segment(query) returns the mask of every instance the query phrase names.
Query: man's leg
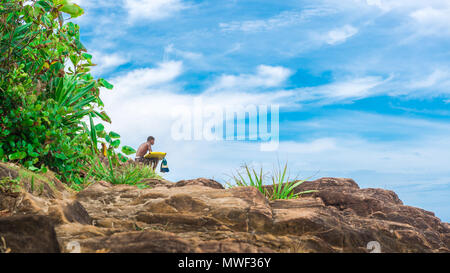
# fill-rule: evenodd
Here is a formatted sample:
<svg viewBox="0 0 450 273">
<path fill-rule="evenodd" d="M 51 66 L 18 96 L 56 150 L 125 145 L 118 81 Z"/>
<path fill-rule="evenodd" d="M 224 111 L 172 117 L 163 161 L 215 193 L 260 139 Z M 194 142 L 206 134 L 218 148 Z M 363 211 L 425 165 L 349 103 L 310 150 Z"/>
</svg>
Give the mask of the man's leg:
<svg viewBox="0 0 450 273">
<path fill-rule="evenodd" d="M 151 166 L 152 162 L 152 160 L 148 158 L 145 158 L 145 165 L 150 166 Z"/>
<path fill-rule="evenodd" d="M 151 161 L 152 164 L 152 167 L 154 171 L 155 171 L 158 164 L 158 159 L 154 158 L 156 159 L 152 159 L 152 163 Z"/>
</svg>

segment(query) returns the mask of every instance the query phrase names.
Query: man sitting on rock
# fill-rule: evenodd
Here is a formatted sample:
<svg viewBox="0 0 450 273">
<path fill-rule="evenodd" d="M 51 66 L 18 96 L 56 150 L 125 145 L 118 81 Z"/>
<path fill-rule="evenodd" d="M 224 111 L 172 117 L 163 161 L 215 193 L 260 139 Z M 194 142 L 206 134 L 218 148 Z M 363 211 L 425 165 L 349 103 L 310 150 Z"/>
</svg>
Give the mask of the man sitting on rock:
<svg viewBox="0 0 450 273">
<path fill-rule="evenodd" d="M 146 152 L 152 152 L 151 146 L 155 144 L 155 139 L 152 135 L 147 138 L 147 142 L 144 143 L 140 145 L 136 153 L 136 156 L 135 161 L 139 163 L 142 163 L 146 165 L 149 165 L 155 170 L 158 164 L 159 160 L 158 158 L 147 158 L 143 157 L 148 153 Z"/>
</svg>

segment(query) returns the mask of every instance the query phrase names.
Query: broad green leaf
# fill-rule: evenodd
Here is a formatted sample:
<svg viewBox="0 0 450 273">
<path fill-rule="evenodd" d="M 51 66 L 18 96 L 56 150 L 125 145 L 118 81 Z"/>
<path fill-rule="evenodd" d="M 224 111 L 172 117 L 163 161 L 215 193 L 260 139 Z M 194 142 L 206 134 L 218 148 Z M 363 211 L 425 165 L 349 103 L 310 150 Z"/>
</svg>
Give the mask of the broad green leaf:
<svg viewBox="0 0 450 273">
<path fill-rule="evenodd" d="M 104 131 L 104 125 L 100 123 L 96 125 L 95 124 L 95 129 L 97 132 Z"/>
<path fill-rule="evenodd" d="M 115 139 L 120 138 L 120 135 L 112 131 L 109 133 L 109 135 L 111 139 Z"/>
<path fill-rule="evenodd" d="M 38 168 L 32 165 L 28 167 L 29 170 L 34 171 L 34 172 L 40 170 Z"/>
<path fill-rule="evenodd" d="M 105 140 L 109 143 L 113 142 L 112 141 L 111 137 L 109 135 L 105 135 Z"/>
<path fill-rule="evenodd" d="M 61 8 L 60 7 L 60 11 L 70 14 L 72 18 L 75 18 L 82 15 L 84 12 L 84 10 L 76 4 L 69 2 L 71 1 L 65 0 Z"/>
<path fill-rule="evenodd" d="M 118 139 L 117 139 L 113 141 L 112 140 L 111 144 L 114 148 L 118 148 L 120 144 L 120 140 Z"/>
<path fill-rule="evenodd" d="M 136 150 L 129 146 L 126 146 L 126 145 L 122 147 L 121 151 L 126 155 L 130 155 L 136 153 Z"/>
<path fill-rule="evenodd" d="M 40 172 L 45 173 L 48 171 L 47 166 L 46 168 L 43 164 L 40 169 Z"/>
<path fill-rule="evenodd" d="M 101 138 L 105 138 L 106 134 L 106 132 L 104 131 L 98 131 L 97 134 L 98 137 Z"/>
<path fill-rule="evenodd" d="M 119 160 L 122 162 L 126 162 L 130 159 L 129 158 L 125 156 L 121 153 L 118 153 Z"/>
<path fill-rule="evenodd" d="M 10 160 L 20 160 L 24 159 L 27 155 L 26 152 L 15 152 L 17 153 L 10 154 L 9 157 Z"/>
<path fill-rule="evenodd" d="M 71 22 L 67 23 L 68 30 L 68 34 L 72 36 L 74 36 L 76 33 L 77 29 L 75 24 Z"/>
<path fill-rule="evenodd" d="M 101 86 L 102 86 L 108 89 L 113 89 L 113 85 L 109 83 L 109 82 L 102 78 L 100 78 L 99 77 L 98 82 L 100 85 Z"/>
<path fill-rule="evenodd" d="M 41 0 L 36 2 L 35 7 L 39 7 L 46 11 L 49 11 L 52 7 L 51 5 L 52 3 L 48 1 Z"/>
<path fill-rule="evenodd" d="M 84 58 L 89 60 L 92 59 L 92 55 L 91 55 L 87 53 L 82 53 L 82 55 Z"/>
</svg>

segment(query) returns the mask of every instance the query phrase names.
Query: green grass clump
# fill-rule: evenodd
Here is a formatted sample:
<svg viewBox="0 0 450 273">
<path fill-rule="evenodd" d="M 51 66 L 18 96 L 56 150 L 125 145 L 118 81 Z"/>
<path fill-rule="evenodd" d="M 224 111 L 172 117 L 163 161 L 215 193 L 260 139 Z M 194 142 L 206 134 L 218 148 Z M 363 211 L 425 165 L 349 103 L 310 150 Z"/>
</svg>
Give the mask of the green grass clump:
<svg viewBox="0 0 450 273">
<path fill-rule="evenodd" d="M 258 171 L 253 167 L 249 167 L 246 163 L 243 167 L 243 171 L 237 171 L 237 174 L 232 174 L 232 178 L 236 186 L 249 186 L 257 188 L 262 193 L 270 200 L 285 199 L 291 199 L 299 197 L 300 195 L 315 192 L 317 190 L 311 190 L 294 193 L 295 188 L 306 181 L 306 180 L 291 179 L 287 173 L 287 162 L 282 168 L 280 165 L 270 174 L 263 174 L 263 170 L 262 166 Z M 268 186 L 267 180 L 271 181 L 272 187 Z"/>
<path fill-rule="evenodd" d="M 150 166 L 139 164 L 129 164 L 114 166 L 110 158 L 108 158 L 108 166 L 105 166 L 98 158 L 96 162 L 92 162 L 92 168 L 90 171 L 90 175 L 87 175 L 93 177 L 97 180 L 103 180 L 109 182 L 113 184 L 121 184 L 134 185 L 140 188 L 146 188 L 147 186 L 143 183 L 141 183 L 142 180 L 148 178 L 162 179 Z"/>
</svg>

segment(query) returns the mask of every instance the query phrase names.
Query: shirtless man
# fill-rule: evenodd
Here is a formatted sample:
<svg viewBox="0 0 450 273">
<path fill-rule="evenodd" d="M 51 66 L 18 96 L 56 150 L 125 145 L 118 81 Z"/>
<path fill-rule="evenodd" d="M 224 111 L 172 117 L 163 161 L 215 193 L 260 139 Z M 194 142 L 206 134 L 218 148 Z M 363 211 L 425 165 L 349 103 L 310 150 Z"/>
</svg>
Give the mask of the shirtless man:
<svg viewBox="0 0 450 273">
<path fill-rule="evenodd" d="M 155 170 L 158 164 L 159 160 L 156 158 L 144 158 L 144 157 L 147 153 L 148 152 L 152 152 L 151 146 L 155 144 L 155 139 L 152 135 L 147 138 L 147 142 L 144 143 L 140 145 L 136 153 L 136 156 L 135 161 L 139 163 L 143 163 L 144 164 L 149 165 Z"/>
</svg>

